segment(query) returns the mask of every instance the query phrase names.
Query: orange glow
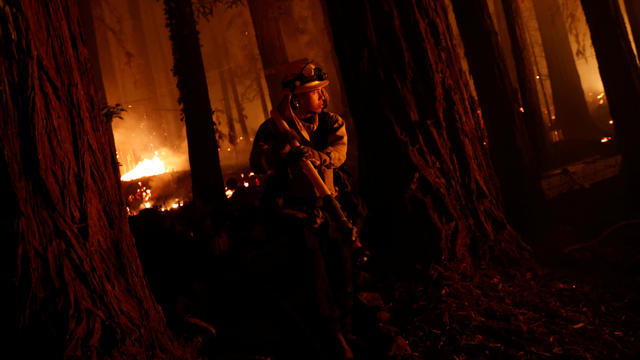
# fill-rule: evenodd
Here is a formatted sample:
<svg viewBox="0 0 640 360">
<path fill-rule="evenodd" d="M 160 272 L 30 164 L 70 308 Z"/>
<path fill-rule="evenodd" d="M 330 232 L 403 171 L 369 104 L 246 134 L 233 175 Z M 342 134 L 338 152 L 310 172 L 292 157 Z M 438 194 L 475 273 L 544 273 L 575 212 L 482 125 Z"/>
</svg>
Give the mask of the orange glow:
<svg viewBox="0 0 640 360">
<path fill-rule="evenodd" d="M 605 143 L 611 140 L 613 138 L 609 137 L 603 137 L 600 141 L 603 143 Z"/>
</svg>

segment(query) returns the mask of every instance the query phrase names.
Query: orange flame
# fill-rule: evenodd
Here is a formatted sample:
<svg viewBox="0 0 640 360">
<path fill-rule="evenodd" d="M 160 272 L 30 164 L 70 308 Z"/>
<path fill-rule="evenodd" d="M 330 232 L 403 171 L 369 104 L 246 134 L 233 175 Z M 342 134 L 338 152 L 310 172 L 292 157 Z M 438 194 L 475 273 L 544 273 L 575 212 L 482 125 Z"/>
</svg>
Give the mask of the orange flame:
<svg viewBox="0 0 640 360">
<path fill-rule="evenodd" d="M 161 174 L 166 172 L 166 170 L 163 162 L 156 153 L 152 159 L 144 159 L 132 170 L 125 174 L 121 176 L 121 180 L 128 181 L 148 176 L 156 175 Z"/>
</svg>

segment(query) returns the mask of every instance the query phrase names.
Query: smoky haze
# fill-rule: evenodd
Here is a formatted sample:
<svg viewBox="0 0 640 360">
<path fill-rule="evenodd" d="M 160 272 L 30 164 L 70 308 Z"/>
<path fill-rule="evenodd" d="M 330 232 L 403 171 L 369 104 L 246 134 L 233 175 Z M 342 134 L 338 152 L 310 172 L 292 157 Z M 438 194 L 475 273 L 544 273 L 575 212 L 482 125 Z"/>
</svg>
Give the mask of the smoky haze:
<svg viewBox="0 0 640 360">
<path fill-rule="evenodd" d="M 168 170 L 181 171 L 189 168 L 185 128 L 177 100 L 179 96 L 171 69 L 173 65 L 169 35 L 166 28 L 162 2 L 151 0 L 96 0 L 92 5 L 102 76 L 109 105 L 120 104 L 126 111 L 113 121 L 113 129 L 122 175 L 131 170 L 144 159 L 151 159 L 157 154 Z M 271 105 L 269 100 L 248 6 L 240 4 L 231 8 L 217 6 L 209 19 L 199 19 L 200 38 L 210 97 L 214 111 L 213 120 L 216 124 L 222 168 L 230 171 L 248 167 L 248 153 L 254 134 Z"/>
</svg>

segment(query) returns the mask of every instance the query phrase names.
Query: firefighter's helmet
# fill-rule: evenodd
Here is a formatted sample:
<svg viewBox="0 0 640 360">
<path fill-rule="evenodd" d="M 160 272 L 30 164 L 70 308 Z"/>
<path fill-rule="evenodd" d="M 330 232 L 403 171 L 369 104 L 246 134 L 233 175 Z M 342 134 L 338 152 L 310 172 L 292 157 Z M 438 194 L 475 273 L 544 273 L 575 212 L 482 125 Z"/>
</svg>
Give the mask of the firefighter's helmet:
<svg viewBox="0 0 640 360">
<path fill-rule="evenodd" d="M 282 84 L 284 89 L 293 94 L 298 94 L 325 87 L 329 84 L 328 75 L 321 68 L 317 66 L 311 61 L 307 59 L 301 59 L 288 65 Z"/>
</svg>

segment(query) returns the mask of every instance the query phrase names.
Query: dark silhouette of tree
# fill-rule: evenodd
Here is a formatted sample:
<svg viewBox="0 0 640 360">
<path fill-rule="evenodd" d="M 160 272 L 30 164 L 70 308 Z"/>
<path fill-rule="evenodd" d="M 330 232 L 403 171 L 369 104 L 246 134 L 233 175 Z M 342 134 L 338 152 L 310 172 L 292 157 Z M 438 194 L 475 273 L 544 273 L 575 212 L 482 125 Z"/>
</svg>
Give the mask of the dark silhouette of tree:
<svg viewBox="0 0 640 360">
<path fill-rule="evenodd" d="M 511 224 L 521 229 L 534 219 L 537 212 L 537 205 L 543 196 L 540 180 L 540 169 L 535 154 L 528 138 L 517 90 L 509 77 L 506 61 L 496 33 L 486 1 L 477 1 L 451 0 L 471 72 L 487 129 L 491 158 L 500 182 L 506 214 Z"/>
<path fill-rule="evenodd" d="M 635 44 L 636 52 L 640 51 L 640 3 L 636 0 L 625 0 L 624 2 L 627 14 L 628 19 L 632 34 L 634 43 Z"/>
<path fill-rule="evenodd" d="M 265 0 L 248 0 L 248 2 L 254 27 L 259 50 L 261 57 L 272 106 L 276 106 L 280 102 L 280 98 L 282 87 L 282 78 L 279 69 L 289 63 L 286 50 L 277 15 L 278 8 L 277 1 Z"/>
<path fill-rule="evenodd" d="M 164 317 L 148 287 L 128 225 L 124 202 L 120 190 L 119 172 L 110 123 L 101 118 L 95 81 L 80 28 L 78 7 L 75 1 L 52 1 L 10 0 L 2 2 L 0 14 L 0 45 L 4 54 L 0 59 L 0 149 L 0 187 L 6 208 L 2 221 L 3 287 L 7 305 L 3 307 L 3 325 L 8 342 L 7 353 L 28 359 L 63 358 L 97 359 L 102 358 L 191 358 L 189 354 L 168 331 Z"/>
<path fill-rule="evenodd" d="M 618 145 L 622 154 L 623 164 L 623 169 L 628 179 L 631 195 L 630 202 L 636 209 L 640 194 L 638 187 L 640 183 L 640 153 L 637 147 L 640 137 L 640 123 L 637 118 L 640 113 L 640 71 L 626 29 L 619 4 L 616 0 L 582 0 L 582 4 L 589 28 L 610 110 L 613 121 Z"/>
<path fill-rule="evenodd" d="M 444 3 L 439 1 L 376 1 L 356 0 L 347 2 L 332 0 L 327 2 L 336 49 L 359 139 L 360 185 L 370 215 L 363 229 L 363 238 L 369 239 L 372 249 L 380 253 L 399 255 L 399 264 L 413 264 L 412 260 L 423 261 L 455 262 L 467 268 L 493 260 L 507 261 L 524 255 L 524 246 L 505 220 L 500 202 L 499 187 L 489 158 L 483 121 L 454 47 L 452 30 Z"/>
<path fill-rule="evenodd" d="M 180 93 L 179 101 L 182 105 L 187 136 L 190 167 L 191 171 L 193 199 L 205 206 L 220 209 L 224 208 L 226 204 L 223 179 L 219 160 L 218 147 L 212 113 L 198 33 L 192 5 L 190 0 L 164 0 L 165 11 L 172 47 L 174 62 L 173 70 L 177 80 L 177 86 Z"/>
<path fill-rule="evenodd" d="M 539 27 L 549 74 L 556 119 L 555 120 L 566 139 L 580 140 L 593 139 L 598 136 L 598 132 L 590 117 L 579 75 L 573 55 L 567 31 L 558 0 L 533 0 L 536 17 Z"/>
</svg>

